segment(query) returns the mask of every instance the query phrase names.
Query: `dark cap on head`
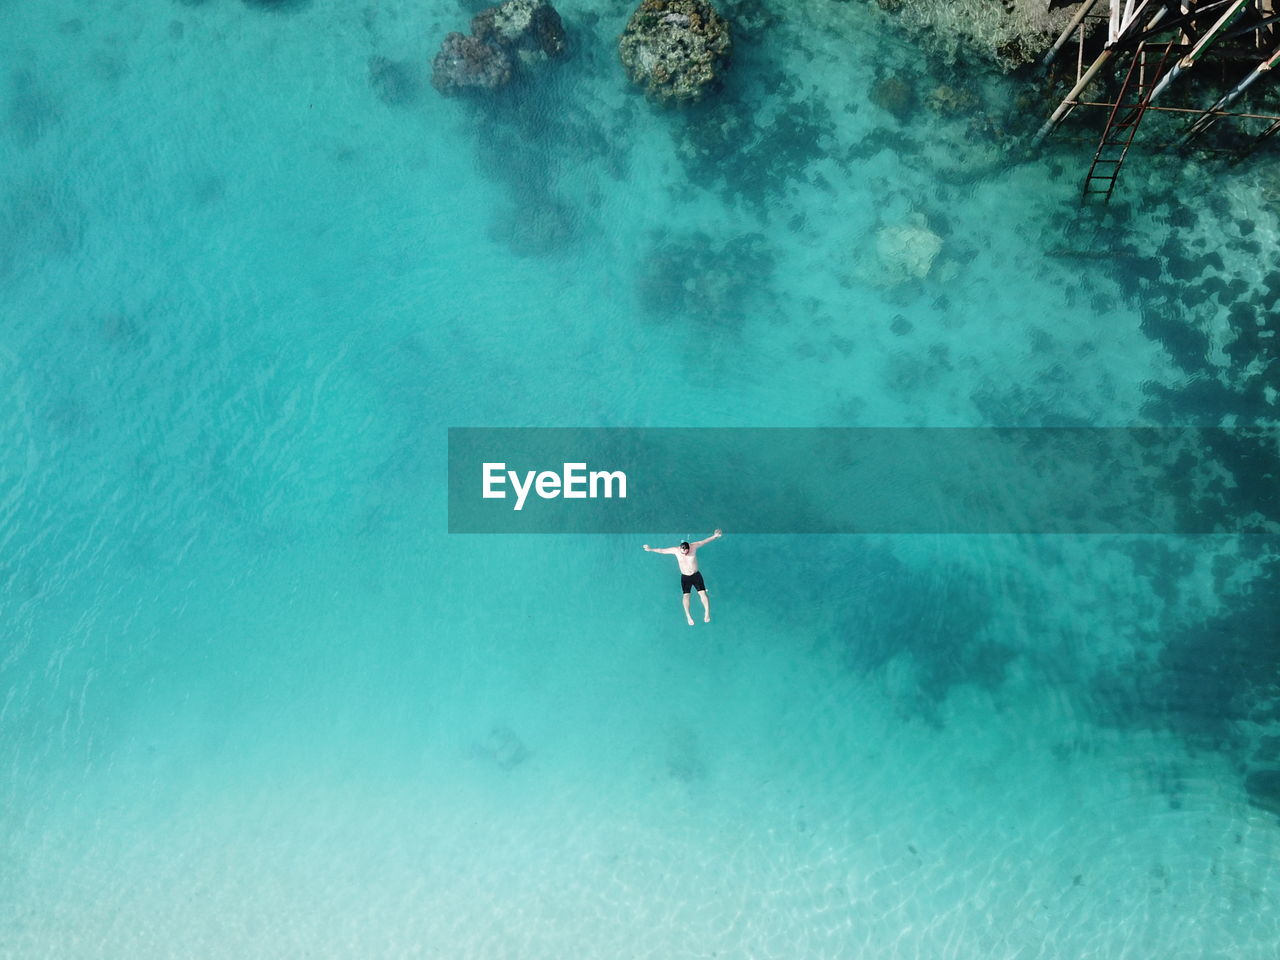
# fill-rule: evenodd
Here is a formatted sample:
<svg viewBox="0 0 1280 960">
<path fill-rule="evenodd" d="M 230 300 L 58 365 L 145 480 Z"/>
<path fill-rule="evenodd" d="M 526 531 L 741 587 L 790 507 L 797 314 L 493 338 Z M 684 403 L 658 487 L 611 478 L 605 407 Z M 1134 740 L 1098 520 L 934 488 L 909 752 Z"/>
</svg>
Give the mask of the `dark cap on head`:
<svg viewBox="0 0 1280 960">
<path fill-rule="evenodd" d="M 689 541 L 680 541 L 680 547 L 687 551 L 690 547 Z"/>
</svg>

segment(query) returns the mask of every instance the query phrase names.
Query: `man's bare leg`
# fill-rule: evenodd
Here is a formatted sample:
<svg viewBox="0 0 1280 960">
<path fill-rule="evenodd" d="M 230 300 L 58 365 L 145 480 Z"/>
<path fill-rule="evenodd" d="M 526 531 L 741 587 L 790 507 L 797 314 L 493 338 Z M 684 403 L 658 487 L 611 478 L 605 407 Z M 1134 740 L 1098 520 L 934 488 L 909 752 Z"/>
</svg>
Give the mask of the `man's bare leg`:
<svg viewBox="0 0 1280 960">
<path fill-rule="evenodd" d="M 690 597 L 689 593 L 683 593 L 682 598 L 683 606 L 687 621 L 690 626 L 695 624 L 690 612 Z"/>
<path fill-rule="evenodd" d="M 709 599 L 706 591 L 699 591 L 699 596 L 704 608 L 704 622 L 710 622 L 711 617 L 710 616 Z"/>
</svg>

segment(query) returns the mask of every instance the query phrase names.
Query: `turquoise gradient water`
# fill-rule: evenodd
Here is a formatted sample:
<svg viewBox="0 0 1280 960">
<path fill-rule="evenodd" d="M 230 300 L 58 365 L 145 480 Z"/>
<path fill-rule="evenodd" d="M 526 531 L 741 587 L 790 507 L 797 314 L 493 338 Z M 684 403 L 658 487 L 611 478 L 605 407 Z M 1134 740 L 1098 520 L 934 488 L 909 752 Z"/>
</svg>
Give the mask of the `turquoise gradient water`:
<svg viewBox="0 0 1280 960">
<path fill-rule="evenodd" d="M 1275 370 L 1240 350 L 1238 303 L 1262 317 L 1277 226 L 1266 165 L 1243 165 L 1219 195 L 1168 207 L 1164 181 L 1135 174 L 1110 214 L 1077 219 L 1079 155 L 1064 145 L 1025 162 L 1010 152 L 1012 80 L 926 63 L 875 8 L 820 2 L 743 9 L 734 71 L 718 104 L 681 112 L 654 109 L 626 85 L 612 46 L 630 11 L 624 3 L 563 3 L 575 55 L 521 93 L 487 106 L 442 99 L 426 83 L 433 50 L 472 11 L 447 2 L 117 3 L 0 1 L 0 332 L 0 955 L 18 957 L 1078 957 L 1273 957 L 1280 938 L 1275 708 L 1260 685 L 1274 668 L 1274 543 L 1265 538 L 725 537 L 702 554 L 715 622 L 685 626 L 672 562 L 639 549 L 711 531 L 599 537 L 447 537 L 444 432 L 450 426 L 809 426 L 1218 423 L 1274 420 Z M 885 228 L 923 225 L 941 242 L 925 276 L 895 274 L 878 245 Z M 872 102 L 875 79 L 896 70 L 911 76 L 917 99 L 901 119 Z M 369 80 L 370 56 L 401 62 L 415 95 L 390 105 Z M 944 82 L 973 98 L 957 113 L 931 94 Z M 1205 265 L 1193 280 L 1173 276 L 1175 257 Z M 1247 287 L 1218 297 L 1211 276 Z M 1159 174 L 1196 182 L 1194 164 Z"/>
</svg>

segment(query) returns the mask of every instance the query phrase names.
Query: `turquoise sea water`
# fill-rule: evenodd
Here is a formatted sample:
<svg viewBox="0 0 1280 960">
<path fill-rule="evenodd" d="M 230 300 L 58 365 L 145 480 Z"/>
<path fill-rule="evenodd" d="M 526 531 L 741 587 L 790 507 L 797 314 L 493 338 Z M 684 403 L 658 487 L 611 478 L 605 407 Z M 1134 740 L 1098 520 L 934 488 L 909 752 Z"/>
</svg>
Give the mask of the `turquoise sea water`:
<svg viewBox="0 0 1280 960">
<path fill-rule="evenodd" d="M 642 536 L 451 537 L 445 534 L 445 439 L 448 426 L 903 426 L 1247 424 L 1274 422 L 1275 176 L 1265 160 L 1241 166 L 1213 193 L 1191 160 L 1132 175 L 1106 215 L 1076 215 L 1081 152 L 1062 144 L 1027 162 L 1006 154 L 1017 82 L 925 59 L 876 8 L 854 3 L 741 4 L 734 71 L 719 102 L 681 112 L 655 109 L 626 84 L 613 47 L 629 4 L 586 0 L 561 5 L 574 56 L 521 92 L 486 106 L 439 98 L 426 81 L 438 42 L 474 11 L 444 2 L 0 3 L 0 938 L 1 957 L 1275 957 L 1280 938 L 1280 732 L 1276 542 L 1264 537 L 725 537 L 702 554 L 716 622 L 685 627 L 672 562 L 641 553 Z M 926 271 L 903 268 L 880 238 L 906 226 L 940 241 Z M 896 116 L 868 94 L 890 72 L 909 77 L 915 98 Z M 370 81 L 371 56 L 402 64 L 397 92 Z M 672 530 L 646 538 L 662 544 L 711 532 Z M 1167 204 L 1169 182 L 1192 198 Z"/>
</svg>

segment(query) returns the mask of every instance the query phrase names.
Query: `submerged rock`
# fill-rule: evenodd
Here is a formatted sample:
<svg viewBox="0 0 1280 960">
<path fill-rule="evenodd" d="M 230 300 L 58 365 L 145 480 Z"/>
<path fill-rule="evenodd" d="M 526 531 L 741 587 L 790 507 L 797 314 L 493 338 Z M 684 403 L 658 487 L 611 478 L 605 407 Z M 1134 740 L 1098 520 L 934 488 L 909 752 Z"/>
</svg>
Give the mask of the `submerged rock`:
<svg viewBox="0 0 1280 960">
<path fill-rule="evenodd" d="M 566 49 L 563 23 L 554 8 L 543 0 L 508 0 L 502 4 L 485 10 L 473 17 L 471 36 L 454 32 L 447 35 L 433 63 L 432 85 L 443 94 L 450 95 L 470 90 L 491 91 L 507 85 L 513 78 L 517 64 L 529 64 L 562 57 Z"/>
<path fill-rule="evenodd" d="M 966 115 L 977 109 L 979 105 L 979 101 L 976 95 L 969 90 L 943 83 L 936 86 L 930 91 L 926 98 L 926 102 L 931 109 L 938 113 L 946 115 Z"/>
<path fill-rule="evenodd" d="M 476 757 L 495 763 L 503 771 L 511 771 L 529 758 L 530 753 L 524 743 L 510 727 L 501 724 L 493 726 L 483 741 L 472 744 Z"/>
<path fill-rule="evenodd" d="M 643 0 L 630 19 L 619 42 L 620 57 L 631 81 L 645 87 L 647 95 L 661 102 L 687 102 L 699 100 L 718 83 L 719 74 L 728 66 L 731 49 L 730 24 L 705 0 Z"/>
<path fill-rule="evenodd" d="M 1046 2 L 1042 0 L 953 0 L 945 4 L 934 0 L 877 0 L 880 7 L 899 16 L 903 24 L 916 35 L 930 51 L 949 61 L 963 60 L 975 53 L 993 60 L 1007 71 L 1037 60 L 1067 25 L 1078 9 L 1078 2 Z"/>
<path fill-rule="evenodd" d="M 566 51 L 564 26 L 558 12 L 548 3 L 538 0 L 509 0 L 501 5 L 484 10 L 472 19 L 472 35 L 478 39 L 498 46 L 516 55 L 524 62 L 561 57 Z"/>
<path fill-rule="evenodd" d="M 876 235 L 876 251 L 883 269 L 884 279 L 890 283 L 899 283 L 914 279 L 921 280 L 928 276 L 942 247 L 942 238 L 930 229 L 924 215 L 914 214 L 903 222 L 882 227 Z"/>
<path fill-rule="evenodd" d="M 432 65 L 432 84 L 440 93 L 448 95 L 470 90 L 495 90 L 509 83 L 512 75 L 512 60 L 500 47 L 454 31 L 447 35 Z"/>
<path fill-rule="evenodd" d="M 892 74 L 876 81 L 871 88 L 870 99 L 874 104 L 892 115 L 900 121 L 908 121 L 916 105 L 916 94 L 913 86 L 899 74 Z"/>
</svg>

